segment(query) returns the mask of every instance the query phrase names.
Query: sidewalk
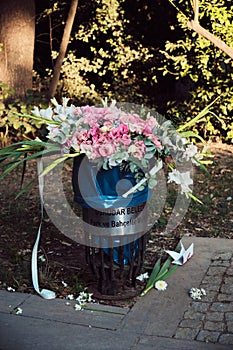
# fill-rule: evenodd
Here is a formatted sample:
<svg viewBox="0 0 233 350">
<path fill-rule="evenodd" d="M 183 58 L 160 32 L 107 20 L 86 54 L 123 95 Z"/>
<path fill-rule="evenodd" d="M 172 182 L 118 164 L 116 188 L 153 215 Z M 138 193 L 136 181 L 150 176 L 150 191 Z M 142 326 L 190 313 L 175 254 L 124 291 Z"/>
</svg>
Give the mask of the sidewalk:
<svg viewBox="0 0 233 350">
<path fill-rule="evenodd" d="M 166 291 L 151 290 L 146 296 L 138 298 L 132 309 L 93 304 L 88 305 L 89 310 L 75 311 L 72 305 L 66 306 L 66 300 L 61 299 L 45 300 L 35 295 L 4 291 L 0 291 L 0 350 L 110 350 L 233 350 L 233 240 L 186 237 L 182 241 L 186 248 L 194 242 L 194 256 L 184 265 L 178 268 L 174 274 L 167 279 L 168 287 Z M 200 301 L 195 301 L 191 299 L 188 293 L 191 287 L 204 287 L 208 294 Z M 18 306 L 22 309 L 22 314 L 14 314 Z"/>
</svg>

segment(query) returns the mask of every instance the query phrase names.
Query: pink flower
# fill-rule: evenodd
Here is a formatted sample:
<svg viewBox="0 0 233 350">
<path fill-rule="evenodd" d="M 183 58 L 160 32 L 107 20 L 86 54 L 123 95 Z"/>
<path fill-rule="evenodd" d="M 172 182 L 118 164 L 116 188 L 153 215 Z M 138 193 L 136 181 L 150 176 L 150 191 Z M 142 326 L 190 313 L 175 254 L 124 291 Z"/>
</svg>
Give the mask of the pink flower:
<svg viewBox="0 0 233 350">
<path fill-rule="evenodd" d="M 122 136 L 119 141 L 120 141 L 120 143 L 126 146 L 129 146 L 131 142 L 131 138 L 130 135 L 127 135 L 126 134 L 122 135 Z"/>
<path fill-rule="evenodd" d="M 89 158 L 87 159 L 94 160 L 99 157 L 99 155 L 97 151 L 95 150 L 91 144 L 83 143 L 80 146 L 80 153 L 84 153 Z"/>
<path fill-rule="evenodd" d="M 87 141 L 89 137 L 88 131 L 84 129 L 82 130 L 77 130 L 74 136 L 75 137 L 77 138 L 79 144 L 80 143 Z"/>
<path fill-rule="evenodd" d="M 74 115 L 82 115 L 82 111 L 80 107 L 76 107 L 73 112 Z"/>
<path fill-rule="evenodd" d="M 99 137 L 100 132 L 100 128 L 96 126 L 94 127 L 88 131 L 88 135 L 92 140 L 93 142 L 97 142 Z"/>
<path fill-rule="evenodd" d="M 98 149 L 99 154 L 103 157 L 108 157 L 114 154 L 115 152 L 115 148 L 113 144 L 111 143 L 107 143 L 105 144 L 101 144 Z"/>
<path fill-rule="evenodd" d="M 152 140 L 156 147 L 160 149 L 163 149 L 163 146 L 159 140 L 155 135 L 151 134 L 152 135 L 148 135 L 148 138 Z"/>
<path fill-rule="evenodd" d="M 154 127 L 158 126 L 158 123 L 154 117 L 151 117 L 145 121 L 145 123 L 143 131 L 142 130 L 143 135 L 148 136 L 153 135 L 153 131 Z"/>
<path fill-rule="evenodd" d="M 140 118 L 137 114 L 125 114 L 120 117 L 119 122 L 123 123 L 124 124 L 128 125 L 129 131 L 131 132 L 135 132 L 141 134 L 143 129 L 144 129 L 144 125 L 145 121 Z"/>
<path fill-rule="evenodd" d="M 145 153 L 146 147 L 144 143 L 144 141 L 140 140 L 135 140 L 133 146 L 132 144 L 129 148 L 129 153 L 131 153 L 134 157 L 139 159 L 140 160 L 142 159 Z"/>
<path fill-rule="evenodd" d="M 121 138 L 124 135 L 129 133 L 129 129 L 127 125 L 125 124 L 121 124 L 117 127 L 112 129 L 109 133 L 110 137 L 113 139 Z"/>
</svg>

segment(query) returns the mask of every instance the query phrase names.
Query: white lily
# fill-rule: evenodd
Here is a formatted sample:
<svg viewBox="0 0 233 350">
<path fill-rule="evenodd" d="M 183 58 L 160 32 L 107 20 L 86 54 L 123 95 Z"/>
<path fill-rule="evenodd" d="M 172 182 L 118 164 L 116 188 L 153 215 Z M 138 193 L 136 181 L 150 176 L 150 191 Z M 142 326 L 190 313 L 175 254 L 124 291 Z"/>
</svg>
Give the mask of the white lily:
<svg viewBox="0 0 233 350">
<path fill-rule="evenodd" d="M 46 108 L 48 109 L 41 109 L 40 112 L 40 116 L 45 119 L 48 120 L 52 120 L 53 112 L 52 108 L 50 107 Z"/>
<path fill-rule="evenodd" d="M 179 185 L 181 186 L 181 193 L 185 193 L 192 192 L 189 186 L 193 184 L 193 180 L 190 176 L 190 171 L 189 171 L 182 173 L 176 169 L 174 170 L 168 174 L 168 183 L 174 182 Z"/>
<path fill-rule="evenodd" d="M 50 100 L 51 102 L 54 106 L 58 106 L 59 105 L 56 99 L 57 98 L 53 98 Z"/>
</svg>

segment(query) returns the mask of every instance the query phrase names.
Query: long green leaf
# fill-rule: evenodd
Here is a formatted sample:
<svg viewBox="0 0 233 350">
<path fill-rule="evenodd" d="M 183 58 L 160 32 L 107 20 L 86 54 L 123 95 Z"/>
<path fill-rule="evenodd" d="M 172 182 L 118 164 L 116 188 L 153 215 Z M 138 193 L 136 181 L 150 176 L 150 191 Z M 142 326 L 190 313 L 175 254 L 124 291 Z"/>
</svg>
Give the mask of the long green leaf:
<svg viewBox="0 0 233 350">
<path fill-rule="evenodd" d="M 51 151 L 42 150 L 34 154 L 28 156 L 22 159 L 21 159 L 7 167 L 0 176 L 0 180 L 4 178 L 7 174 L 16 168 L 21 164 L 26 161 L 31 160 L 37 159 L 38 158 L 43 155 L 47 153 L 50 153 Z"/>
<path fill-rule="evenodd" d="M 158 280 L 164 280 L 168 278 L 178 267 L 178 265 L 174 265 L 172 266 L 168 269 L 167 269 L 162 273 L 164 274 L 160 274 L 160 272 L 156 278 L 156 282 Z"/>
<path fill-rule="evenodd" d="M 61 123 L 62 122 L 53 121 L 55 120 L 50 120 L 37 116 L 28 114 L 24 114 L 16 112 L 13 112 L 13 114 L 15 114 L 19 116 L 32 119 L 36 120 L 42 124 L 51 124 L 60 125 Z"/>
<path fill-rule="evenodd" d="M 160 270 L 161 262 L 161 257 L 160 257 L 155 264 L 149 279 L 146 285 L 146 288 L 148 288 L 148 287 L 152 282 L 153 284 L 153 282 L 157 275 Z"/>
<path fill-rule="evenodd" d="M 16 200 L 28 190 L 36 179 L 35 178 L 32 180 L 18 192 L 15 198 Z"/>
<path fill-rule="evenodd" d="M 196 123 L 200 122 L 201 118 L 202 118 L 207 114 L 209 113 L 209 110 L 212 105 L 221 97 L 219 95 L 217 98 L 208 105 L 195 117 L 188 122 L 183 125 L 182 125 L 178 128 L 178 132 L 182 132 L 181 131 L 191 127 L 191 126 L 196 124 Z"/>
<path fill-rule="evenodd" d="M 182 132 L 182 136 L 186 138 L 188 138 L 193 137 L 198 139 L 204 144 L 207 142 L 199 135 L 191 131 L 186 131 L 188 132 Z"/>
<path fill-rule="evenodd" d="M 164 269 L 162 273 L 161 270 L 156 277 L 154 281 L 155 282 L 159 280 L 162 280 L 166 278 L 164 277 L 167 273 L 168 271 L 168 267 L 165 271 Z"/>
<path fill-rule="evenodd" d="M 69 155 L 68 155 L 58 158 L 52 162 L 49 166 L 47 166 L 44 170 L 40 175 L 40 176 L 44 176 L 61 163 L 68 159 L 69 157 Z"/>
<path fill-rule="evenodd" d="M 171 263 L 171 259 L 169 256 L 167 259 L 163 264 L 160 270 L 160 274 L 161 272 L 163 274 L 165 270 L 167 270 Z"/>
<path fill-rule="evenodd" d="M 161 258 L 159 258 L 155 264 L 149 279 L 144 290 L 142 291 L 141 296 L 144 296 L 149 290 L 153 288 L 154 284 L 154 281 L 160 270 Z"/>
<path fill-rule="evenodd" d="M 178 265 L 174 265 L 172 266 L 171 266 L 166 274 L 165 276 L 164 274 L 164 279 L 166 279 L 176 271 L 176 269 L 180 266 Z"/>
</svg>

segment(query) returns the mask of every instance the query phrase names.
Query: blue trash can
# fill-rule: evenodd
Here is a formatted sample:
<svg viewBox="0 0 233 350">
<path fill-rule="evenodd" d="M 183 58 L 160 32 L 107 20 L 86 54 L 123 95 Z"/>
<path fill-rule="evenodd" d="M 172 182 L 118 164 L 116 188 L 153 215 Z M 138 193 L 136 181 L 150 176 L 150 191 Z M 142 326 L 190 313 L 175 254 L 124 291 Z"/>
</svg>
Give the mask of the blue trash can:
<svg viewBox="0 0 233 350">
<path fill-rule="evenodd" d="M 87 238 L 86 250 L 88 262 L 99 279 L 99 289 L 102 294 L 115 294 L 115 288 L 114 288 L 117 270 L 120 280 L 126 269 L 128 278 L 135 286 L 135 280 L 141 269 L 143 262 L 145 250 L 145 233 L 147 230 L 147 215 L 146 204 L 150 193 L 147 185 L 142 191 L 138 191 L 125 199 L 122 195 L 136 184 L 134 175 L 124 167 L 120 166 L 115 166 L 108 170 L 100 169 L 88 160 L 86 156 L 74 157 L 72 180 L 74 195 L 74 200 L 82 207 L 84 228 Z"/>
</svg>

